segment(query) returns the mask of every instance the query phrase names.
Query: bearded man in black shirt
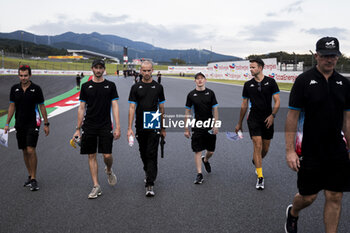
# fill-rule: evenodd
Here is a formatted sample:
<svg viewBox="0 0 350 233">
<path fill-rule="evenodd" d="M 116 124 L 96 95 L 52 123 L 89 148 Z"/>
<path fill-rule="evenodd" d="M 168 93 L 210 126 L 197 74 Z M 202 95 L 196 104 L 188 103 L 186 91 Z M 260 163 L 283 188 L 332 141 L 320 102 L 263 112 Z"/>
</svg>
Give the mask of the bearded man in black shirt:
<svg viewBox="0 0 350 233">
<path fill-rule="evenodd" d="M 104 157 L 104 161 L 106 165 L 105 169 L 108 179 L 108 183 L 113 186 L 118 181 L 112 169 L 113 160 L 112 153 L 113 140 L 119 139 L 120 135 L 119 109 L 118 104 L 118 99 L 119 99 L 116 86 L 113 82 L 106 80 L 103 76 L 105 69 L 105 62 L 99 59 L 93 61 L 92 66 L 93 76 L 91 80 L 83 84 L 81 88 L 80 99 L 80 105 L 78 109 L 78 120 L 75 134 L 74 132 L 73 138 L 81 136 L 81 154 L 88 154 L 90 171 L 94 187 L 88 196 L 89 200 L 96 198 L 102 194 L 98 179 L 97 149 L 98 147 L 98 153 L 102 153 Z M 111 116 L 112 113 L 115 123 L 115 127 L 113 131 L 113 122 Z M 82 137 L 80 131 L 82 128 Z"/>
<path fill-rule="evenodd" d="M 15 112 L 15 124 L 17 141 L 18 143 L 18 148 L 22 150 L 25 163 L 29 175 L 27 180 L 24 184 L 25 187 L 30 187 L 30 191 L 35 191 L 40 190 L 36 178 L 37 162 L 36 147 L 38 139 L 41 122 L 41 118 L 38 107 L 39 106 L 41 114 L 44 119 L 44 130 L 46 137 L 49 133 L 49 124 L 42 91 L 39 86 L 30 81 L 31 74 L 31 69 L 29 65 L 20 65 L 18 71 L 18 75 L 20 79 L 20 83 L 13 86 L 10 93 L 10 103 L 8 111 L 8 115 L 5 127 L 4 128 L 6 134 L 9 130 L 9 124 Z"/>
<path fill-rule="evenodd" d="M 253 157 L 252 161 L 256 169 L 257 178 L 256 189 L 259 190 L 264 190 L 264 179 L 262 169 L 262 160 L 267 154 L 269 149 L 270 143 L 274 133 L 274 118 L 275 118 L 280 106 L 279 89 L 276 81 L 272 78 L 263 75 L 264 61 L 259 58 L 250 60 L 250 71 L 253 78 L 244 84 L 242 95 L 243 99 L 241 107 L 239 121 L 235 128 L 236 133 L 240 130 L 242 130 L 242 123 L 248 108 L 248 103 L 250 100 L 251 108 L 247 121 L 250 136 L 252 140 L 254 148 Z M 272 98 L 275 102 L 273 110 L 271 106 Z"/>
<path fill-rule="evenodd" d="M 159 141 L 160 136 L 166 137 L 165 129 L 162 126 L 162 120 L 164 112 L 164 106 L 165 100 L 163 86 L 152 79 L 153 66 L 151 61 L 145 61 L 141 64 L 140 73 L 142 77 L 141 81 L 135 84 L 131 88 L 129 98 L 129 104 L 128 129 L 127 133 L 128 141 L 130 136 L 136 137 L 139 144 L 139 149 L 145 174 L 146 197 L 152 197 L 155 195 L 154 188 L 154 183 L 157 176 L 158 166 L 157 162 Z M 136 136 L 132 129 L 133 120 L 136 112 L 136 122 L 135 120 Z M 151 121 L 146 124 L 146 114 L 152 114 Z"/>
</svg>

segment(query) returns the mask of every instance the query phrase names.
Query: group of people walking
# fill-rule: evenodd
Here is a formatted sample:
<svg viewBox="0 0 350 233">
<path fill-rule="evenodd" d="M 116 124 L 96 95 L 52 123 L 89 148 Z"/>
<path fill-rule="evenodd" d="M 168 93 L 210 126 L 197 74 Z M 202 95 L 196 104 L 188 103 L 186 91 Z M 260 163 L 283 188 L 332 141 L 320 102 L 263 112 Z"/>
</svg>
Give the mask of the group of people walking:
<svg viewBox="0 0 350 233">
<path fill-rule="evenodd" d="M 299 191 L 295 196 L 291 205 L 287 206 L 285 232 L 297 232 L 297 222 L 300 211 L 313 203 L 320 191 L 324 190 L 325 199 L 324 218 L 326 233 L 336 232 L 340 216 L 343 192 L 350 191 L 350 154 L 347 146 L 350 142 L 350 82 L 334 69 L 340 55 L 338 39 L 331 37 L 324 37 L 317 42 L 315 58 L 317 62 L 316 66 L 298 76 L 291 90 L 289 101 L 289 110 L 286 121 L 285 133 L 287 165 L 297 173 L 298 178 L 297 185 Z M 87 198 L 94 199 L 102 194 L 98 178 L 97 152 L 103 155 L 108 183 L 115 186 L 117 178 L 112 168 L 113 162 L 112 151 L 113 141 L 121 137 L 117 88 L 114 82 L 106 80 L 103 76 L 106 67 L 104 60 L 94 60 L 91 67 L 93 74 L 92 79 L 81 85 L 80 99 L 76 129 L 73 138 L 81 138 L 80 154 L 87 154 L 93 187 Z M 160 137 L 166 137 L 166 130 L 163 126 L 165 96 L 163 86 L 152 79 L 153 66 L 150 61 L 144 61 L 141 65 L 140 72 L 143 80 L 132 85 L 129 96 L 129 108 L 127 136 L 128 140 L 137 139 L 144 172 L 145 191 L 146 197 L 153 197 L 155 193 L 154 189 L 158 168 L 158 149 Z M 243 119 L 250 109 L 247 121 L 250 136 L 254 148 L 252 159 L 257 175 L 256 190 L 264 190 L 265 183 L 262 168 L 262 161 L 267 154 L 274 131 L 274 120 L 278 115 L 280 104 L 279 89 L 275 79 L 263 75 L 264 63 L 260 58 L 250 59 L 250 68 L 252 79 L 246 82 L 243 88 L 241 109 L 235 129 L 236 133 L 242 130 Z M 29 177 L 24 184 L 34 191 L 40 190 L 36 177 L 37 159 L 35 150 L 38 139 L 41 116 L 44 120 L 44 131 L 47 136 L 50 130 L 42 92 L 39 86 L 30 81 L 31 71 L 29 65 L 21 65 L 17 71 L 21 82 L 11 87 L 8 115 L 4 131 L 9 132 L 9 124 L 14 114 L 16 121 L 15 125 L 18 148 L 22 150 Z M 210 160 L 214 154 L 219 127 L 195 126 L 191 129 L 184 127 L 184 136 L 191 139 L 191 145 L 194 155 L 196 171 L 195 184 L 202 184 L 204 180 L 202 166 L 209 174 L 212 170 Z M 192 112 L 196 121 L 219 120 L 218 103 L 214 91 L 205 86 L 207 80 L 203 73 L 198 73 L 194 76 L 196 88 L 188 93 L 185 105 L 185 122 Z M 301 112 L 305 114 L 302 143 L 302 153 L 299 157 L 295 151 L 295 138 L 299 116 Z M 160 117 L 160 126 L 153 128 L 145 128 L 145 112 L 153 112 L 155 117 Z M 132 128 L 135 119 L 135 132 Z"/>
</svg>

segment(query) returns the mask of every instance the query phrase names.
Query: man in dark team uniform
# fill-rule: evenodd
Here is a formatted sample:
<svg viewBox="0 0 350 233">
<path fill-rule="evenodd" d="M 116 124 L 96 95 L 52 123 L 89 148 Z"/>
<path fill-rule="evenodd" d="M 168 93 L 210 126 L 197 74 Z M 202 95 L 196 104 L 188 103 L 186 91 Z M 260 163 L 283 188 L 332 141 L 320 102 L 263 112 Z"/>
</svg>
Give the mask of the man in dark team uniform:
<svg viewBox="0 0 350 233">
<path fill-rule="evenodd" d="M 80 90 L 81 78 L 82 78 L 79 74 L 79 72 L 76 77 L 76 82 L 77 90 Z"/>
<path fill-rule="evenodd" d="M 216 99 L 215 94 L 212 90 L 205 87 L 206 79 L 203 73 L 196 73 L 195 78 L 196 88 L 189 93 L 187 97 L 185 108 L 185 122 L 188 122 L 188 117 L 191 113 L 191 108 L 195 109 L 194 110 L 196 122 L 200 121 L 204 122 L 209 120 L 210 122 L 218 120 L 218 104 Z M 191 145 L 192 149 L 195 154 L 194 156 L 196 165 L 197 175 L 194 184 L 200 184 L 203 182 L 202 167 L 202 161 L 205 168 L 208 173 L 212 172 L 211 171 L 211 166 L 208 160 L 211 158 L 215 150 L 216 138 L 216 134 L 218 133 L 218 129 L 214 127 L 212 128 L 210 123 L 210 127 L 196 127 L 192 128 L 193 134 L 192 132 Z M 185 137 L 190 138 L 190 133 L 188 127 L 185 127 Z M 206 155 L 202 157 L 202 151 L 206 150 Z"/>
<path fill-rule="evenodd" d="M 31 68 L 27 65 L 21 65 L 18 70 L 18 74 L 20 79 L 20 83 L 12 86 L 10 94 L 10 103 L 8 111 L 8 115 L 5 127 L 4 128 L 6 134 L 9 130 L 9 124 L 15 111 L 15 120 L 16 135 L 18 143 L 18 148 L 22 150 L 26 167 L 29 175 L 27 180 L 24 184 L 25 187 L 30 187 L 30 191 L 36 191 L 40 189 L 36 180 L 37 160 L 36 149 L 41 121 L 41 118 L 38 107 L 39 106 L 41 114 L 44 119 L 44 130 L 46 137 L 49 133 L 49 124 L 42 91 L 39 86 L 30 81 L 31 73 Z"/>
<path fill-rule="evenodd" d="M 127 131 L 128 141 L 130 136 L 135 136 L 132 128 L 135 112 L 136 110 L 136 119 L 135 123 L 136 133 L 136 137 L 139 144 L 139 149 L 145 173 L 145 178 L 146 196 L 151 197 L 155 195 L 154 189 L 154 185 L 157 175 L 157 162 L 159 141 L 161 134 L 164 138 L 166 134 L 165 130 L 162 126 L 162 120 L 160 120 L 158 128 L 148 129 L 144 127 L 144 118 L 145 112 L 157 112 L 151 115 L 162 118 L 164 111 L 164 106 L 165 100 L 163 88 L 159 83 L 155 82 L 152 78 L 153 64 L 149 61 L 144 61 L 141 65 L 140 72 L 143 77 L 141 81 L 133 85 L 130 91 L 129 100 L 128 133 Z"/>
<path fill-rule="evenodd" d="M 161 75 L 160 71 L 158 71 L 157 76 L 157 81 L 160 85 L 161 83 Z"/>
<path fill-rule="evenodd" d="M 105 70 L 105 65 L 104 60 L 93 60 L 92 67 L 93 75 L 92 79 L 82 85 L 80 96 L 80 105 L 78 109 L 78 120 L 75 133 L 72 138 L 81 136 L 81 154 L 88 154 L 90 171 L 94 187 L 88 196 L 89 199 L 93 199 L 102 194 L 98 179 L 98 166 L 96 158 L 97 149 L 98 147 L 98 153 L 102 153 L 104 157 L 104 161 L 106 165 L 105 170 L 108 177 L 108 183 L 111 185 L 116 185 L 117 179 L 112 169 L 113 160 L 112 153 L 113 139 L 115 140 L 120 137 L 120 131 L 118 97 L 116 86 L 113 82 L 104 79 L 103 74 Z M 115 122 L 115 127 L 113 132 L 113 125 L 112 114 Z M 80 129 L 82 129 L 82 137 L 80 134 Z"/>
<path fill-rule="evenodd" d="M 315 58 L 317 62 L 317 66 L 298 76 L 291 90 L 289 102 L 289 111 L 287 116 L 285 133 L 286 143 L 286 158 L 288 166 L 293 170 L 298 172 L 297 184 L 299 192 L 295 196 L 292 204 L 287 206 L 285 232 L 297 233 L 297 223 L 299 212 L 313 203 L 319 191 L 324 190 L 325 200 L 324 215 L 325 233 L 336 232 L 340 217 L 343 192 L 350 191 L 350 163 L 349 159 L 350 131 L 350 84 L 347 79 L 334 70 L 340 53 L 338 40 L 333 37 L 324 37 L 317 41 Z M 305 112 L 301 153 L 301 158 L 296 154 L 294 143 L 300 110 Z M 342 130 L 344 133 L 348 147 L 343 139 Z"/>
<path fill-rule="evenodd" d="M 242 123 L 248 108 L 248 100 L 251 104 L 251 110 L 248 117 L 247 124 L 248 122 L 249 133 L 254 145 L 253 162 L 256 168 L 257 179 L 256 188 L 258 190 L 264 190 L 264 179 L 262 169 L 262 159 L 267 155 L 271 139 L 273 138 L 274 131 L 274 127 L 273 123 L 280 106 L 279 89 L 277 84 L 274 79 L 263 75 L 264 62 L 259 58 L 254 59 L 250 60 L 250 70 L 253 77 L 250 81 L 245 82 L 242 95 L 243 99 L 241 107 L 239 121 L 235 128 L 236 133 L 240 130 L 242 130 Z M 275 103 L 273 109 L 271 107 L 272 97 Z"/>
</svg>

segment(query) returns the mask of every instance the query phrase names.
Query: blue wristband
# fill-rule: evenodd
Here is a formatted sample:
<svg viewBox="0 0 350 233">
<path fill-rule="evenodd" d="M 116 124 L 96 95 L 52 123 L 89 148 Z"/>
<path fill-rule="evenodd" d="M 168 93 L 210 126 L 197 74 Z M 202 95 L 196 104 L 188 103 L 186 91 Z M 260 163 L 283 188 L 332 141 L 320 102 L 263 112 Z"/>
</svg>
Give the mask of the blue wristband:
<svg viewBox="0 0 350 233">
<path fill-rule="evenodd" d="M 5 124 L 5 126 L 9 126 L 9 124 Z"/>
</svg>

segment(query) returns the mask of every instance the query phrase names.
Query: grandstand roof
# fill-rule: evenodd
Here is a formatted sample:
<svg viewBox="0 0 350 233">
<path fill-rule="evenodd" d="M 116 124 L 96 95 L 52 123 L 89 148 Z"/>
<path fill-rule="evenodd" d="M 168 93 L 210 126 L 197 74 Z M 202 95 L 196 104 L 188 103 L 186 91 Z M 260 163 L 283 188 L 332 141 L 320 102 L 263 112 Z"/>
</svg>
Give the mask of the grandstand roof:
<svg viewBox="0 0 350 233">
<path fill-rule="evenodd" d="M 90 57 L 94 57 L 107 58 L 116 61 L 118 63 L 121 61 L 116 57 L 111 56 L 104 54 L 91 51 L 87 50 L 79 50 L 67 49 L 68 53 L 72 53 L 74 55 L 82 55 L 82 56 L 90 58 Z"/>
</svg>

